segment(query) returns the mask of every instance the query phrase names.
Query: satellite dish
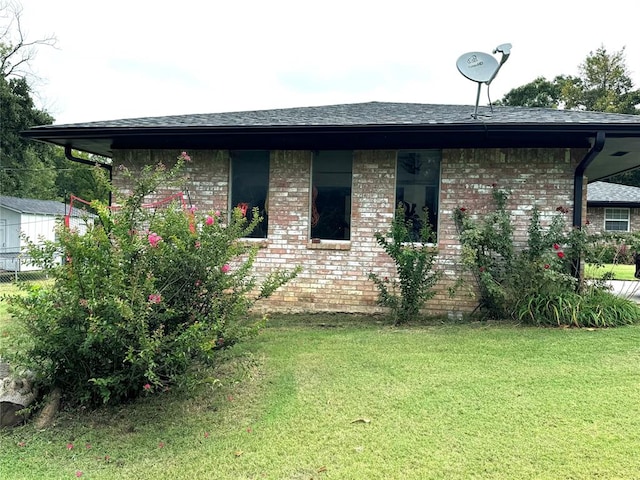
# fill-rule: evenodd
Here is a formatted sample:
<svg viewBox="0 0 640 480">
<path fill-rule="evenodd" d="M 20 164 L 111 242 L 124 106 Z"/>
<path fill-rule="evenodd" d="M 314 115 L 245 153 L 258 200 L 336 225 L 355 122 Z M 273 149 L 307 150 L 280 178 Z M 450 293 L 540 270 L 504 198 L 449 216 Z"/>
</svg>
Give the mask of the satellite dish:
<svg viewBox="0 0 640 480">
<path fill-rule="evenodd" d="M 478 86 L 476 102 L 473 118 L 477 118 L 477 113 L 481 86 L 484 82 L 488 89 L 490 84 L 496 76 L 499 70 L 509 57 L 512 46 L 508 43 L 497 46 L 493 53 L 501 52 L 502 56 L 500 63 L 492 55 L 481 52 L 469 52 L 464 54 L 458 58 L 456 65 L 460 73 L 468 79 L 477 82 Z M 489 102 L 492 110 L 491 102 L 489 98 Z"/>
<path fill-rule="evenodd" d="M 470 80 L 481 83 L 486 83 L 491 81 L 495 72 L 499 66 L 498 61 L 492 56 L 488 54 L 480 52 L 470 52 L 464 54 L 457 60 L 456 64 L 458 69 L 461 74 Z"/>
</svg>

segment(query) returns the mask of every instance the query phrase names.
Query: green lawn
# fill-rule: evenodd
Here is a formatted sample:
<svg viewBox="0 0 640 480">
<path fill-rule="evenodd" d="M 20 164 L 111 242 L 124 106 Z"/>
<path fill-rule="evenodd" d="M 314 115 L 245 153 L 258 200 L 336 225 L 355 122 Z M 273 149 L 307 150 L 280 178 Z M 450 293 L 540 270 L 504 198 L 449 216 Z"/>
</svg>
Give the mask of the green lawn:
<svg viewBox="0 0 640 480">
<path fill-rule="evenodd" d="M 606 273 L 612 273 L 615 280 L 638 280 L 634 277 L 635 269 L 635 265 L 615 264 L 607 264 L 597 267 L 594 265 L 587 264 L 585 268 L 585 276 L 588 278 L 601 278 Z"/>
<path fill-rule="evenodd" d="M 81 471 L 84 479 L 467 479 L 545 479 L 640 478 L 640 391 L 638 384 L 640 353 L 640 326 L 615 329 L 547 329 L 485 323 L 439 324 L 394 328 L 376 318 L 332 316 L 278 317 L 255 339 L 234 348 L 207 385 L 191 393 L 177 390 L 143 399 L 133 405 L 94 412 L 62 413 L 54 427 L 38 432 L 31 424 L 0 434 L 0 479 L 70 479 Z"/>
</svg>

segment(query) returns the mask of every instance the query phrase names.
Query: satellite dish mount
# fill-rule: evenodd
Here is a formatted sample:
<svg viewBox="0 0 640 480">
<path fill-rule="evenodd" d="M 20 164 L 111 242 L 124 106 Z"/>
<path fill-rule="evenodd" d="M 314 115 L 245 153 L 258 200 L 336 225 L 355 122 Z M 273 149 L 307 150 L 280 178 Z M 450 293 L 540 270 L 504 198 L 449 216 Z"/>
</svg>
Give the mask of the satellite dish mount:
<svg viewBox="0 0 640 480">
<path fill-rule="evenodd" d="M 493 52 L 494 54 L 500 52 L 502 55 L 499 64 L 496 58 L 489 54 L 481 52 L 468 52 L 459 57 L 456 63 L 459 72 L 465 77 L 478 83 L 475 107 L 473 118 L 477 119 L 481 87 L 483 83 L 487 85 L 487 92 L 491 109 L 493 112 L 491 101 L 489 95 L 489 86 L 502 66 L 508 59 L 512 45 L 507 43 L 498 46 Z"/>
</svg>

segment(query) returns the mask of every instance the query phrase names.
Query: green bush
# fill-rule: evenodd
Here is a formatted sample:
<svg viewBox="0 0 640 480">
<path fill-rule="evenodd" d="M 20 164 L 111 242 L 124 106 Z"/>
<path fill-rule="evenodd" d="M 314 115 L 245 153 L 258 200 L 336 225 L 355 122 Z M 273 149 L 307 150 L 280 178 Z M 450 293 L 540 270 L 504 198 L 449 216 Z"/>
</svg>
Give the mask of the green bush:
<svg viewBox="0 0 640 480">
<path fill-rule="evenodd" d="M 637 321 L 640 316 L 640 307 L 634 303 L 610 294 L 604 281 L 588 285 L 582 279 L 580 272 L 581 261 L 585 258 L 592 259 L 601 254 L 598 245 L 602 240 L 601 236 L 590 235 L 587 229 L 567 228 L 564 216 L 569 211 L 561 205 L 547 228 L 542 228 L 538 210 L 534 207 L 529 227 L 526 247 L 519 250 L 514 247 L 513 230 L 510 215 L 506 207 L 509 193 L 494 186 L 493 192 L 496 208 L 482 219 L 473 218 L 463 206 L 453 213 L 462 246 L 462 263 L 477 282 L 480 298 L 478 309 L 489 317 L 499 319 L 513 319 L 539 325 L 608 326 L 622 325 Z"/>
<path fill-rule="evenodd" d="M 594 288 L 580 294 L 575 292 L 555 293 L 550 294 L 534 293 L 522 297 L 517 303 L 517 318 L 522 321 L 542 326 L 560 326 L 567 325 L 579 327 L 613 327 L 636 323 L 640 317 L 640 313 L 637 303 L 614 294 L 601 288 Z"/>
<path fill-rule="evenodd" d="M 599 263 L 606 264 L 623 264 L 628 265 L 634 263 L 633 252 L 631 248 L 621 239 L 610 238 L 602 241 L 598 243 L 595 257 Z"/>
<path fill-rule="evenodd" d="M 435 237 L 428 220 L 426 210 L 422 221 L 418 241 L 411 236 L 414 231 L 412 219 L 406 220 L 402 203 L 396 211 L 390 231 L 385 234 L 379 232 L 375 234 L 377 242 L 394 261 L 396 265 L 397 279 L 382 278 L 373 272 L 369 273 L 368 278 L 373 281 L 378 290 L 378 304 L 391 310 L 395 325 L 404 323 L 418 316 L 425 303 L 435 295 L 433 288 L 442 274 L 433 270 L 434 263 L 437 255 L 437 248 L 429 243 L 435 241 Z"/>
<path fill-rule="evenodd" d="M 39 247 L 31 243 L 28 252 L 43 266 L 47 266 L 54 281 L 50 287 L 30 286 L 26 295 L 9 297 L 12 312 L 29 332 L 29 342 L 19 358 L 20 363 L 37 374 L 43 388 L 61 388 L 68 401 L 81 404 L 118 403 L 164 388 L 181 377 L 195 360 L 213 360 L 215 351 L 235 342 L 253 326 L 241 327 L 241 322 L 257 299 L 266 297 L 297 274 L 299 269 L 288 272 L 277 270 L 258 286 L 250 273 L 258 248 L 240 239 L 252 231 L 261 219 L 256 213 L 249 223 L 238 208 L 233 211 L 229 223 L 217 212 L 199 215 L 195 208 L 185 211 L 181 204 L 174 203 L 165 208 L 143 209 L 143 200 L 159 188 L 179 183 L 182 166 L 190 158 L 184 152 L 172 170 L 160 165 L 145 168 L 137 178 L 132 194 L 120 201 L 121 208 L 113 210 L 98 202 L 92 204 L 99 217 L 88 221 L 86 234 L 60 226 L 57 240 Z M 51 265 L 55 252 L 62 252 L 67 261 L 61 265 Z"/>
</svg>

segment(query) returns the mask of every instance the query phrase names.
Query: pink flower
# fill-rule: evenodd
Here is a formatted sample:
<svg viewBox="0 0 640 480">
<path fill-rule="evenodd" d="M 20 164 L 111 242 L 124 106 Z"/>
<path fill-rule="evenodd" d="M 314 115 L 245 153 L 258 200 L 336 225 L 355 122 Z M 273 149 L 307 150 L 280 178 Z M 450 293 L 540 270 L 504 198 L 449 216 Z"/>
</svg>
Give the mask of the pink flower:
<svg viewBox="0 0 640 480">
<path fill-rule="evenodd" d="M 76 471 L 76 473 L 75 474 L 77 478 L 78 476 L 78 478 L 83 476 L 83 472 L 81 471 Z"/>
<path fill-rule="evenodd" d="M 212 216 L 208 215 L 205 220 L 206 225 L 209 226 L 213 225 L 214 223 L 214 218 Z"/>
<path fill-rule="evenodd" d="M 209 432 L 205 432 L 204 435 L 205 438 L 209 438 L 210 435 Z"/>
<path fill-rule="evenodd" d="M 189 213 L 193 215 L 198 210 L 196 206 L 193 206 L 189 208 Z"/>
<path fill-rule="evenodd" d="M 216 217 L 220 217 L 221 216 L 221 212 L 218 210 L 217 209 L 214 213 L 214 214 Z"/>
<path fill-rule="evenodd" d="M 558 252 L 557 255 L 560 259 L 563 259 L 565 255 L 563 252 Z"/>
<path fill-rule="evenodd" d="M 156 304 L 160 303 L 162 301 L 162 297 L 161 294 L 151 294 L 148 296 L 148 300 L 150 303 L 154 303 Z"/>
<path fill-rule="evenodd" d="M 162 241 L 162 237 L 159 235 L 155 233 L 150 233 L 148 236 L 148 241 L 152 248 L 156 248 L 157 247 L 159 242 Z"/>
<path fill-rule="evenodd" d="M 223 273 L 227 273 L 230 269 L 230 265 L 228 264 L 226 264 L 221 267 L 222 274 Z"/>
<path fill-rule="evenodd" d="M 74 447 L 73 443 L 67 443 L 66 447 L 68 451 L 69 450 L 72 450 Z"/>
<path fill-rule="evenodd" d="M 197 249 L 201 248 L 201 243 L 200 241 L 196 241 L 195 244 L 195 248 Z"/>
<path fill-rule="evenodd" d="M 143 389 L 146 391 L 149 391 L 151 389 L 151 385 L 149 383 L 145 383 L 147 384 L 143 385 Z"/>
<path fill-rule="evenodd" d="M 158 448 L 162 449 L 165 446 L 164 441 L 163 443 L 162 441 L 158 443 Z"/>
<path fill-rule="evenodd" d="M 549 264 L 545 264 L 544 267 L 545 269 L 549 269 L 550 267 L 550 265 Z"/>
<path fill-rule="evenodd" d="M 191 157 L 187 154 L 188 153 L 184 151 L 180 153 L 180 158 L 186 162 L 190 162 L 191 161 Z"/>
<path fill-rule="evenodd" d="M 554 250 L 558 250 L 560 249 L 560 245 L 556 243 L 553 244 L 553 248 Z"/>
</svg>

